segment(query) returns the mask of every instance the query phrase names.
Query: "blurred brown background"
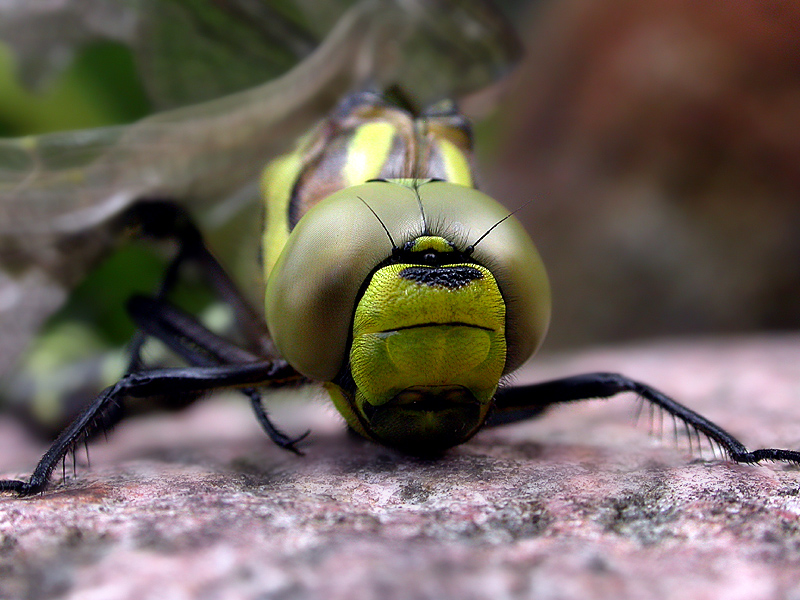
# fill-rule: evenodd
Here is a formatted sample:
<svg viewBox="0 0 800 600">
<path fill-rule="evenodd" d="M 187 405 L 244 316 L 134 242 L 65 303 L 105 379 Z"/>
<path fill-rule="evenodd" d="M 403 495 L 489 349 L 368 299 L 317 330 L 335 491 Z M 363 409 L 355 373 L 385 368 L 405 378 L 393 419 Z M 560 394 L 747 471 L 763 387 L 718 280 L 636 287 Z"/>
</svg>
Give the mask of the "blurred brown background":
<svg viewBox="0 0 800 600">
<path fill-rule="evenodd" d="M 568 0 L 530 5 L 520 28 L 528 51 L 500 111 L 496 142 L 484 155 L 484 187 L 512 208 L 533 200 L 521 213 L 549 268 L 554 296 L 554 316 L 545 350 L 639 337 L 798 328 L 800 318 L 800 2 L 745 0 L 733 3 L 689 0 Z"/>
</svg>

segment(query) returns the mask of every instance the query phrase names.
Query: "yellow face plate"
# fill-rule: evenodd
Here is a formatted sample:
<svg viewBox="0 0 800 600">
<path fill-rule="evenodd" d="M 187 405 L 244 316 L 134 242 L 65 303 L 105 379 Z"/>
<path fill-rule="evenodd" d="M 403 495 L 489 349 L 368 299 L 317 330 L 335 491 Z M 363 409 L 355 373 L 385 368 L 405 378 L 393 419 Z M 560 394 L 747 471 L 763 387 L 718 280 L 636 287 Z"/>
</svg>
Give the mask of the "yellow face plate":
<svg viewBox="0 0 800 600">
<path fill-rule="evenodd" d="M 356 309 L 350 358 L 351 371 L 359 393 L 365 401 L 377 406 L 389 401 L 406 388 L 417 386 L 464 386 L 482 403 L 490 401 L 502 374 L 505 362 L 505 305 L 494 278 L 488 269 L 475 264 L 458 264 L 435 267 L 393 263 L 376 271 Z"/>
</svg>

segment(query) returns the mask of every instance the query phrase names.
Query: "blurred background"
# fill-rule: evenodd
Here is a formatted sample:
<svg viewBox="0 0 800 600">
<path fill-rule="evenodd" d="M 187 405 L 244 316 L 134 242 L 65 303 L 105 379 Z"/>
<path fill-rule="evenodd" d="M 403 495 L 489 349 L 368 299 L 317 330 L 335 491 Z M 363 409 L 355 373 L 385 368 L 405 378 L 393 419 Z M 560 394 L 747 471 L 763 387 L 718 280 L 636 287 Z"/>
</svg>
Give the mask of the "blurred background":
<svg viewBox="0 0 800 600">
<path fill-rule="evenodd" d="M 795 329 L 800 325 L 800 47 L 797 43 L 800 3 L 753 0 L 731 3 L 685 0 L 611 0 L 600 2 L 569 0 L 528 5 L 520 28 L 527 52 L 498 113 L 494 140 L 484 146 L 485 186 L 512 208 L 533 199 L 522 215 L 550 270 L 555 308 L 547 349 L 643 337 Z"/>
<path fill-rule="evenodd" d="M 800 324 L 800 46 L 797 42 L 800 2 L 757 0 L 724 3 L 708 0 L 542 0 L 497 3 L 513 20 L 526 51 L 520 63 L 496 91 L 464 99 L 466 111 L 481 114 L 476 126 L 480 186 L 511 209 L 526 205 L 517 215 L 526 225 L 548 266 L 554 297 L 553 321 L 543 352 L 647 337 L 718 334 L 796 329 Z M 182 104 L 181 84 L 153 92 L 155 61 L 142 70 L 127 46 L 114 40 L 74 46 L 80 51 L 65 53 L 60 69 L 26 67 L 22 83 L 14 54 L 0 44 L 0 136 L 17 136 L 130 122 L 161 108 Z M 74 313 L 106 315 L 109 345 L 123 343 L 133 331 L 121 307 L 131 279 L 141 282 L 138 291 L 153 289 L 163 263 L 123 257 L 114 260 L 134 260 L 141 272 L 135 278 L 116 266 L 83 287 Z M 271 55 L 271 69 L 257 75 L 264 81 L 291 67 L 336 20 L 333 12 L 309 23 L 293 16 L 313 13 L 292 7 L 287 18 L 299 28 L 288 43 L 275 43 L 285 57 Z M 175 29 L 166 36 L 175 52 L 182 51 Z M 122 270 L 127 287 L 113 282 Z M 233 32 L 237 44 L 247 44 L 246 38 Z M 205 77 L 189 69 L 187 79 Z M 496 101 L 488 111 L 487 95 Z M 267 64 L 256 55 L 254 64 Z"/>
</svg>

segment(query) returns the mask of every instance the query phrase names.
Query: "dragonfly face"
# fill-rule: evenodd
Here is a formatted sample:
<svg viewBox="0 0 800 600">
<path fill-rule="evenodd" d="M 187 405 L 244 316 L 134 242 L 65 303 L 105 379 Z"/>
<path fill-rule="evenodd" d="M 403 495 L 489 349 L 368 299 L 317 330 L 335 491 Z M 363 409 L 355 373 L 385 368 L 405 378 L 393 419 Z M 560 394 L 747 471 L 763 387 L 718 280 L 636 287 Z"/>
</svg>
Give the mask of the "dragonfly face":
<svg viewBox="0 0 800 600">
<path fill-rule="evenodd" d="M 294 171 L 295 181 L 313 181 L 320 168 L 331 181 L 332 165 L 343 165 L 334 180 L 390 178 L 345 187 L 321 200 L 304 196 L 292 185 L 293 196 L 274 203 L 284 208 L 302 200 L 307 211 L 294 226 L 272 227 L 273 232 L 292 230 L 268 275 L 266 303 L 268 327 L 280 353 L 302 374 L 324 382 L 335 405 L 353 429 L 376 441 L 417 454 L 433 453 L 465 441 L 479 429 L 488 415 L 501 377 L 517 368 L 541 343 L 549 322 L 550 302 L 548 281 L 540 259 L 524 228 L 496 201 L 471 187 L 469 132 L 465 122 L 454 113 L 418 117 L 372 98 L 349 104 L 347 112 L 337 114 L 319 131 L 335 133 L 326 145 L 307 141 L 299 149 L 325 148 L 301 160 L 279 159 L 277 165 L 305 164 Z M 407 177 L 426 172 L 449 180 Z M 265 239 L 267 257 L 272 249 L 269 235 Z"/>
</svg>

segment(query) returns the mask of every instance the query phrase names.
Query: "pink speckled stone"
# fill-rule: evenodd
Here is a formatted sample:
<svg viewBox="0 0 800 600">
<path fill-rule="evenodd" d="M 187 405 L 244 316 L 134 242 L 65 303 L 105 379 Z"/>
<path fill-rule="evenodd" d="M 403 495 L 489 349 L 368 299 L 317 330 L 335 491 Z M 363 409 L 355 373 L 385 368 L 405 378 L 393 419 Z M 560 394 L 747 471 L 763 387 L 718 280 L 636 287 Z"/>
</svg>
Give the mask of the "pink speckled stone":
<svg viewBox="0 0 800 600">
<path fill-rule="evenodd" d="M 314 404 L 295 411 L 284 402 L 273 413 L 293 433 L 310 424 L 313 431 L 304 457 L 295 457 L 270 445 L 238 398 L 206 401 L 180 414 L 137 418 L 122 425 L 108 439 L 92 445 L 92 464 L 41 496 L 25 499 L 0 497 L 0 598 L 149 599 L 348 599 L 535 598 L 539 600 L 635 599 L 762 600 L 800 597 L 800 469 L 783 465 L 746 466 L 689 457 L 685 438 L 676 443 L 665 421 L 662 443 L 631 423 L 635 402 L 624 399 L 559 407 L 536 421 L 489 430 L 438 460 L 415 460 L 345 435 L 336 416 Z M 524 381 L 597 370 L 620 371 L 663 389 L 737 434 L 749 446 L 800 447 L 800 336 L 651 343 L 540 359 L 518 377 Z M 43 449 L 26 438 L 12 422 L 0 421 L 0 477 L 20 476 L 30 470 Z"/>
</svg>

